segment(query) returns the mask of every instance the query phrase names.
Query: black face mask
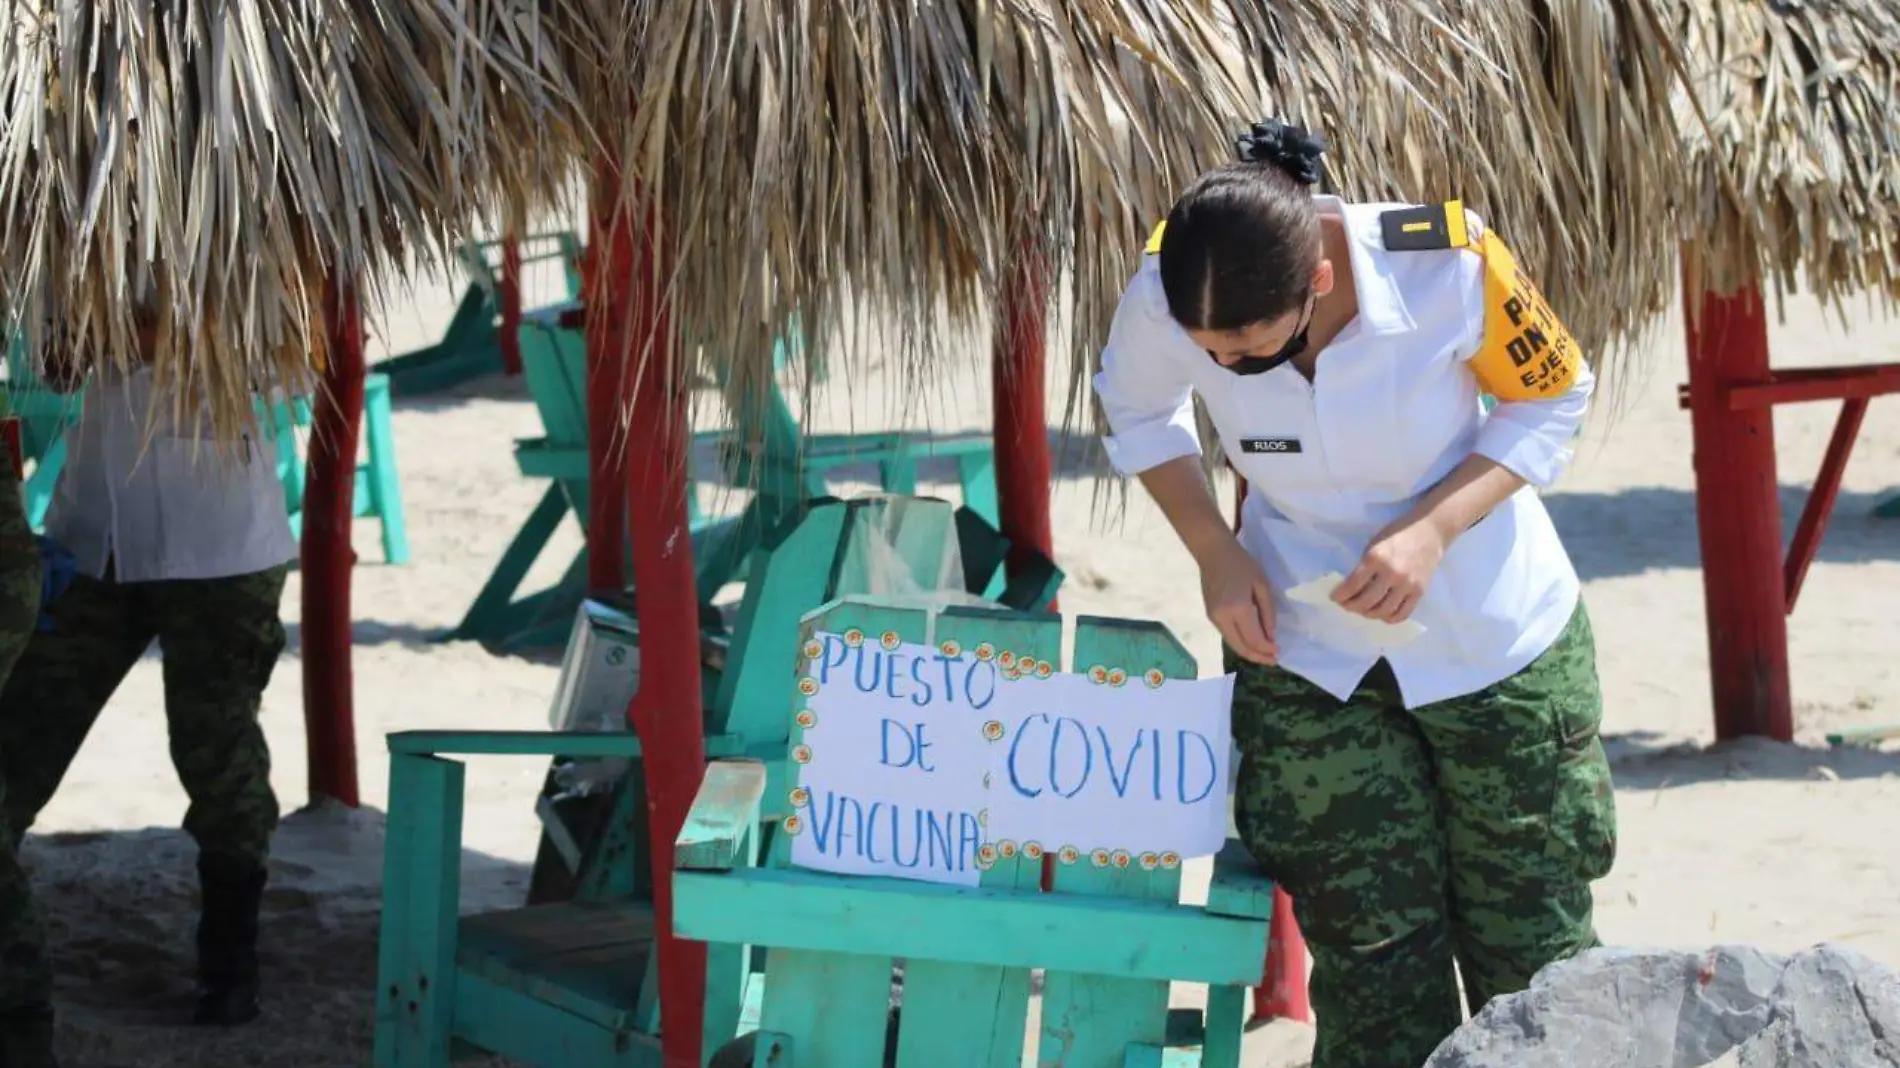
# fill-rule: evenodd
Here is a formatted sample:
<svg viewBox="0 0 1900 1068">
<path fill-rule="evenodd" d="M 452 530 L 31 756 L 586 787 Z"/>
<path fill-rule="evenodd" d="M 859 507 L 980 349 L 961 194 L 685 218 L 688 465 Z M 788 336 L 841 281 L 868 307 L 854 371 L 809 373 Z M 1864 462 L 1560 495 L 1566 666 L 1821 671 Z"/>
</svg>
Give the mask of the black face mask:
<svg viewBox="0 0 1900 1068">
<path fill-rule="evenodd" d="M 1309 297 L 1304 317 L 1299 328 L 1276 353 L 1265 356 L 1247 356 L 1239 358 L 1231 364 L 1220 364 L 1223 368 L 1237 375 L 1251 376 L 1268 372 L 1306 352 L 1315 303 Z"/>
</svg>

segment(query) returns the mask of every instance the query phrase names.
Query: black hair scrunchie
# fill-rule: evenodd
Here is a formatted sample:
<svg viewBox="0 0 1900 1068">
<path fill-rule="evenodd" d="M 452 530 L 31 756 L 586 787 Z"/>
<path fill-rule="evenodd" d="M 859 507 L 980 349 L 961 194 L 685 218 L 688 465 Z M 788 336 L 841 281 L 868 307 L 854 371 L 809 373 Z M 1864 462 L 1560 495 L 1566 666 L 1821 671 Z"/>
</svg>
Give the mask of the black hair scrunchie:
<svg viewBox="0 0 1900 1068">
<path fill-rule="evenodd" d="M 1271 164 L 1303 185 L 1316 185 L 1324 179 L 1322 157 L 1327 147 L 1323 139 L 1300 126 L 1273 119 L 1267 119 L 1252 125 L 1251 130 L 1236 138 L 1235 145 L 1241 162 Z"/>
</svg>

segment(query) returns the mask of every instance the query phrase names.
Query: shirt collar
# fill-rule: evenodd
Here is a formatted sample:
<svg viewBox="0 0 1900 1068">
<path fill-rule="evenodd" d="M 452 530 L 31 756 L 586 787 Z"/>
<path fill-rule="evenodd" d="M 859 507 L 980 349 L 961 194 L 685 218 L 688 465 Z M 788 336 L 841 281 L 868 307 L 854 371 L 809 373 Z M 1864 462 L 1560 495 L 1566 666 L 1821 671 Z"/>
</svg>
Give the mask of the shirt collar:
<svg viewBox="0 0 1900 1068">
<path fill-rule="evenodd" d="M 1406 332 L 1417 328 L 1408 311 L 1398 283 L 1392 273 L 1384 247 L 1379 215 L 1388 206 L 1349 204 L 1333 195 L 1315 195 L 1314 200 L 1320 211 L 1343 218 L 1348 239 L 1351 270 L 1358 300 L 1358 317 L 1366 334 L 1384 336 Z"/>
</svg>

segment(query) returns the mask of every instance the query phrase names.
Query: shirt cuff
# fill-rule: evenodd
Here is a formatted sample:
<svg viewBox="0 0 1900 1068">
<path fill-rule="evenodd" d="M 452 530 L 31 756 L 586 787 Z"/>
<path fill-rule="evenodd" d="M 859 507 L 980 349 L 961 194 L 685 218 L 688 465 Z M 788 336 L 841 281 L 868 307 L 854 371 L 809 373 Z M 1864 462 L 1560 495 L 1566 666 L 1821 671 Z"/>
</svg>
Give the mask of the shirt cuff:
<svg viewBox="0 0 1900 1068">
<path fill-rule="evenodd" d="M 1119 433 L 1103 438 L 1108 460 L 1122 476 L 1131 477 L 1181 457 L 1200 456 L 1202 452 L 1192 406 L 1185 406 L 1182 411 L 1165 420 L 1159 419 L 1139 424 Z"/>
<path fill-rule="evenodd" d="M 1511 471 L 1540 490 L 1555 484 L 1575 454 L 1568 440 L 1559 442 L 1539 430 L 1513 421 L 1495 411 L 1479 431 L 1474 451 Z"/>
</svg>

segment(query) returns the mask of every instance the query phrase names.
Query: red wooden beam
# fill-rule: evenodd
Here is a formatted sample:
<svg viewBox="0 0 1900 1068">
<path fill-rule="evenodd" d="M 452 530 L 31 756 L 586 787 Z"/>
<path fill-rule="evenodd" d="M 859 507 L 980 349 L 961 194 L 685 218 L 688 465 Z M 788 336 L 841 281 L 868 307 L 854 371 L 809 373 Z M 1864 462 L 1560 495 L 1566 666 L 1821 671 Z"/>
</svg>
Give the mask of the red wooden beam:
<svg viewBox="0 0 1900 1068">
<path fill-rule="evenodd" d="M 1793 732 L 1774 431 L 1770 408 L 1731 408 L 1727 399 L 1733 389 L 1771 381 L 1766 318 L 1759 290 L 1750 288 L 1730 298 L 1700 291 L 1686 283 L 1687 339 L 1698 527 L 1702 556 L 1717 739 L 1722 740 L 1756 734 L 1788 742 Z"/>
<path fill-rule="evenodd" d="M 365 362 L 363 322 L 354 286 L 332 279 L 325 294 L 326 348 L 308 452 L 301 547 L 302 593 L 302 649 L 309 788 L 312 797 L 330 797 L 354 808 L 359 802 L 353 716 L 351 579 L 355 558 L 351 543 L 357 450 L 364 400 Z"/>
<path fill-rule="evenodd" d="M 1900 392 L 1900 363 L 1772 370 L 1764 380 L 1731 385 L 1724 392 L 1725 406 L 1734 410 L 1761 408 L 1780 404 L 1827 400 L 1863 399 Z M 1692 406 L 1687 385 L 1678 388 L 1679 405 L 1686 409 Z"/>
<path fill-rule="evenodd" d="M 511 226 L 503 236 L 498 295 L 500 307 L 500 321 L 498 342 L 505 375 L 514 376 L 522 373 L 522 361 L 519 336 L 522 319 L 522 301 L 520 279 L 522 264 L 519 231 Z"/>
<path fill-rule="evenodd" d="M 636 329 L 630 295 L 634 293 L 638 235 L 630 212 L 619 204 L 620 173 L 617 163 L 604 155 L 597 161 L 590 215 L 590 239 L 582 268 L 586 313 L 586 400 L 590 470 L 586 539 L 589 589 L 598 594 L 618 594 L 626 587 L 627 499 L 628 484 L 626 443 L 617 434 L 631 384 L 628 353 L 636 351 Z"/>
<path fill-rule="evenodd" d="M 1285 890 L 1275 884 L 1268 942 L 1262 981 L 1254 989 L 1254 1020 L 1265 1021 L 1284 1018 L 1304 1023 L 1312 1023 L 1307 981 L 1307 952 L 1294 912 L 1292 900 Z M 1228 464 L 1236 482 L 1234 530 L 1239 533 L 1248 483 Z"/>
<path fill-rule="evenodd" d="M 631 320 L 623 336 L 634 344 L 618 353 L 622 365 L 632 367 L 632 405 L 626 428 L 627 499 L 640 503 L 634 514 L 632 561 L 642 662 L 641 681 L 628 715 L 645 751 L 662 1022 L 665 1068 L 701 1068 L 708 950 L 704 943 L 679 939 L 673 929 L 673 849 L 705 771 L 699 608 L 687 508 L 690 434 L 685 360 L 672 342 L 665 288 L 665 266 L 652 224 L 644 227 L 636 274 L 614 278 L 632 283 L 631 293 L 621 287 L 607 315 Z M 604 436 L 613 424 L 593 423 L 589 439 Z"/>
<path fill-rule="evenodd" d="M 1863 422 L 1869 401 L 1866 397 L 1856 397 L 1845 401 L 1836 422 L 1822 465 L 1799 520 L 1784 566 L 1785 613 L 1792 614 L 1807 572 L 1816 554 L 1838 494 L 1846 464 Z"/>
</svg>

